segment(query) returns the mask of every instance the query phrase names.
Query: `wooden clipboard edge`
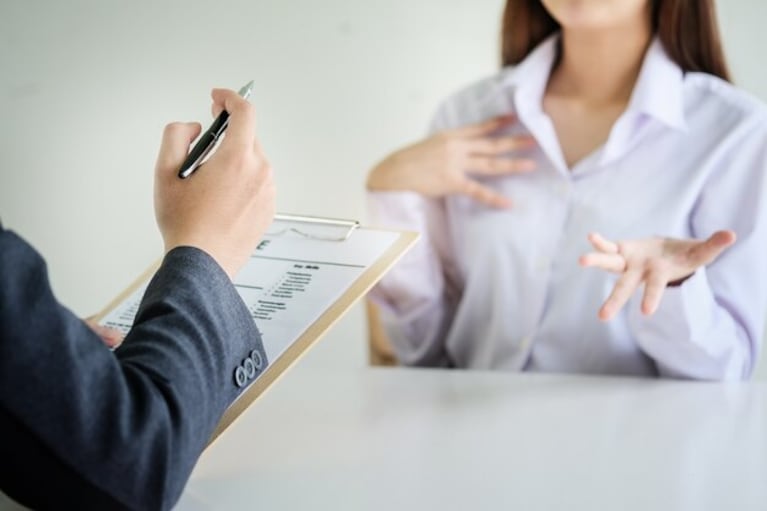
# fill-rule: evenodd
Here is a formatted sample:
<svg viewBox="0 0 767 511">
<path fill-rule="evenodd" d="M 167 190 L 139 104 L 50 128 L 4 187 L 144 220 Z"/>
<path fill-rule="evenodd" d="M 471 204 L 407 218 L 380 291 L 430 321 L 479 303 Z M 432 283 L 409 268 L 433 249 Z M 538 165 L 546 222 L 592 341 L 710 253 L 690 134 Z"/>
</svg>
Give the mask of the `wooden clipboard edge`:
<svg viewBox="0 0 767 511">
<path fill-rule="evenodd" d="M 407 251 L 420 238 L 418 233 L 406 231 L 400 233 L 399 238 L 369 267 L 355 281 L 314 323 L 274 361 L 266 369 L 251 386 L 240 395 L 225 412 L 215 429 L 208 443 L 208 447 L 261 395 L 296 363 L 309 347 L 319 340 L 358 300 L 362 298 Z M 376 231 L 387 231 L 376 227 Z"/>
</svg>

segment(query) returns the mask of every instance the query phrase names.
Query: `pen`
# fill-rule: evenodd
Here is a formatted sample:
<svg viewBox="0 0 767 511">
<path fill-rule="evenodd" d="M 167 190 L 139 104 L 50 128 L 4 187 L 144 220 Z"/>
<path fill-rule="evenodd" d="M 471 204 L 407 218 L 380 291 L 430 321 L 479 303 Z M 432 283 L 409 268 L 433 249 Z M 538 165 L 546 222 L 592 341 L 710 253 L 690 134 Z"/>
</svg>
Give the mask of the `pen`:
<svg viewBox="0 0 767 511">
<path fill-rule="evenodd" d="M 225 131 L 228 125 L 229 117 L 229 113 L 224 109 L 213 122 L 209 128 L 202 134 L 183 163 L 178 173 L 179 178 L 187 178 L 200 166 L 206 157 L 212 150 L 221 136 Z M 255 81 L 251 80 L 237 92 L 242 98 L 246 99 L 250 96 Z"/>
</svg>

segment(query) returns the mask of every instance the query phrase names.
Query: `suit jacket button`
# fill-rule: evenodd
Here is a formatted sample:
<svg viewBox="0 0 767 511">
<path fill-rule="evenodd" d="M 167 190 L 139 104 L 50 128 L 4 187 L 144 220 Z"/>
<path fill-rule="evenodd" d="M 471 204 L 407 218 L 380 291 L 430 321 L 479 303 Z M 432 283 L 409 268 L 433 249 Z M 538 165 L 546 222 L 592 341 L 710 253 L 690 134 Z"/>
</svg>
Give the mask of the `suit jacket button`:
<svg viewBox="0 0 767 511">
<path fill-rule="evenodd" d="M 250 357 L 254 363 L 256 370 L 260 370 L 262 369 L 264 364 L 264 360 L 260 352 L 256 350 L 252 350 Z"/>
<path fill-rule="evenodd" d="M 243 362 L 243 366 L 248 379 L 254 378 L 256 374 L 256 369 L 255 364 L 251 358 L 246 358 Z"/>
<path fill-rule="evenodd" d="M 241 366 L 237 366 L 234 373 L 234 377 L 237 387 L 243 387 L 247 381 L 247 377 L 245 369 Z"/>
</svg>

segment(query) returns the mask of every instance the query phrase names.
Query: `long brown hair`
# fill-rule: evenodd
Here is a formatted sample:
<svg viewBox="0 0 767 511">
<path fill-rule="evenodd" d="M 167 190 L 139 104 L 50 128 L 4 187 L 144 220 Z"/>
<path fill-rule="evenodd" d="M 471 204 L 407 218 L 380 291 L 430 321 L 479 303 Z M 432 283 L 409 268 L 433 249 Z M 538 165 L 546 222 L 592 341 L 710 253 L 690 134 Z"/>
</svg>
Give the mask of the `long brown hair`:
<svg viewBox="0 0 767 511">
<path fill-rule="evenodd" d="M 703 72 L 717 76 L 730 82 L 730 75 L 721 42 L 717 21 L 714 0 L 652 0 L 652 16 L 653 28 L 670 57 L 686 72 Z M 502 19 L 501 46 L 501 58 L 503 67 L 518 64 L 539 44 L 549 36 L 560 29 L 559 23 L 548 13 L 540 0 L 507 0 Z"/>
</svg>

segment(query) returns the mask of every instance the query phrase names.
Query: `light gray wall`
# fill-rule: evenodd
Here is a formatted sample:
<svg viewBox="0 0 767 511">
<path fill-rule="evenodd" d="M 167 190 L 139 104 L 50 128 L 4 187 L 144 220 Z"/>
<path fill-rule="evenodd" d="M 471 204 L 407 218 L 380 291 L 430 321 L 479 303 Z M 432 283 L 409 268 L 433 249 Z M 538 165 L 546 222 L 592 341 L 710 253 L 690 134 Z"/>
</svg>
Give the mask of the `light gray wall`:
<svg viewBox="0 0 767 511">
<path fill-rule="evenodd" d="M 421 135 L 437 102 L 452 90 L 493 71 L 497 62 L 497 31 L 503 0 L 223 0 L 215 2 L 123 0 L 0 0 L 0 217 L 6 225 L 23 234 L 47 257 L 56 294 L 82 316 L 98 311 L 162 252 L 151 209 L 152 168 L 163 124 L 171 120 L 209 120 L 209 89 L 214 86 L 238 87 L 252 78 L 256 83 L 253 101 L 258 111 L 259 133 L 277 174 L 278 210 L 356 218 L 364 217 L 363 186 L 366 169 L 388 151 Z M 732 0 L 720 3 L 726 42 L 738 82 L 767 99 L 767 77 L 757 53 L 764 38 L 760 20 L 767 19 L 767 7 L 759 0 Z M 362 366 L 366 360 L 363 312 L 359 306 L 303 362 L 337 366 Z"/>
</svg>

